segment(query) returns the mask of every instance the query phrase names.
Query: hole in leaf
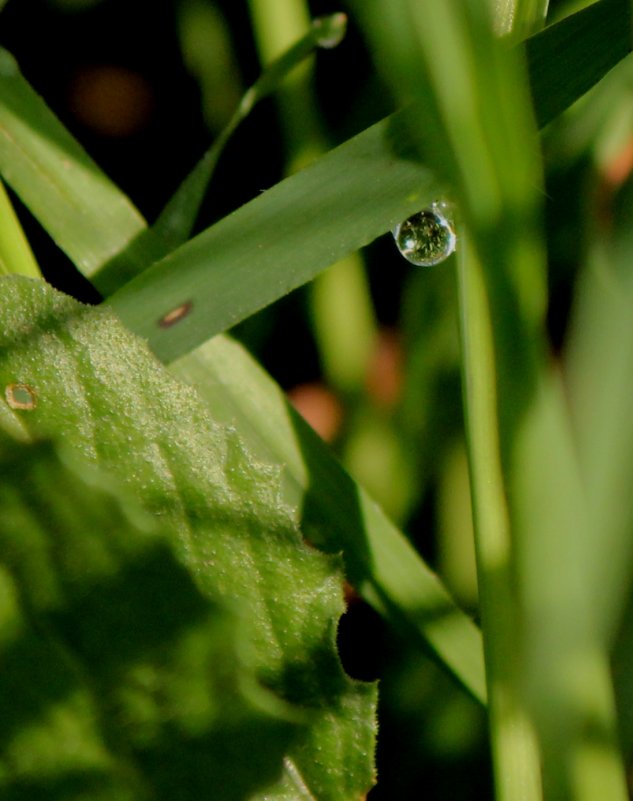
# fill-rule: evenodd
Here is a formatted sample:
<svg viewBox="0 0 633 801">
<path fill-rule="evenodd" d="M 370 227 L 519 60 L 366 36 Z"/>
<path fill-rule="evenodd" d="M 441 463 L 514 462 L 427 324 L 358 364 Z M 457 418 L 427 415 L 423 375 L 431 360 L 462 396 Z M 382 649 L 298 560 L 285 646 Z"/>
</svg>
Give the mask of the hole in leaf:
<svg viewBox="0 0 633 801">
<path fill-rule="evenodd" d="M 383 667 L 384 633 L 384 625 L 382 619 L 369 605 L 356 596 L 352 598 L 345 613 L 340 618 L 337 633 L 337 643 L 340 659 L 347 674 L 355 679 L 366 681 L 374 681 L 380 677 Z"/>
</svg>

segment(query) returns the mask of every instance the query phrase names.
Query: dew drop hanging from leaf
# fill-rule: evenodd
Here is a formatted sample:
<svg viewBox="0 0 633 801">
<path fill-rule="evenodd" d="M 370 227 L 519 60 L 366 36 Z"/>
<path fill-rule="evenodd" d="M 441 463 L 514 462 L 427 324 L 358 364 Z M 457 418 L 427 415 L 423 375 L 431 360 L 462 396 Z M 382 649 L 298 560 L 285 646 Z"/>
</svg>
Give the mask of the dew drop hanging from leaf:
<svg viewBox="0 0 633 801">
<path fill-rule="evenodd" d="M 399 251 L 409 262 L 417 266 L 433 266 L 446 260 L 454 251 L 456 247 L 456 237 L 450 213 L 450 205 L 443 201 L 434 203 L 429 207 L 415 214 L 396 226 L 393 230 L 393 235 Z"/>
</svg>

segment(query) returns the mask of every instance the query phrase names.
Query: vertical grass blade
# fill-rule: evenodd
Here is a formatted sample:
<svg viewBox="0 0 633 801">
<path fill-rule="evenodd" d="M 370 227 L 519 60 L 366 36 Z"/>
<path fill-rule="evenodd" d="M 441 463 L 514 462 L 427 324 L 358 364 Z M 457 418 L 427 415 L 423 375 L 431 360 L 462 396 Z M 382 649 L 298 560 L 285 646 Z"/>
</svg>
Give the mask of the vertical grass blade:
<svg viewBox="0 0 633 801">
<path fill-rule="evenodd" d="M 492 0 L 495 32 L 500 35 L 510 35 L 515 42 L 521 40 L 543 27 L 547 14 L 549 0 Z"/>
<path fill-rule="evenodd" d="M 515 798 L 539 800 L 541 796 L 538 746 L 530 718 L 517 688 L 521 650 L 517 647 L 518 605 L 513 583 L 511 522 L 500 450 L 496 388 L 497 380 L 492 325 L 481 265 L 471 246 L 463 240 L 458 256 L 458 272 L 463 385 L 471 483 L 480 605 L 484 624 L 487 677 L 490 697 L 491 738 L 497 798 L 509 800 Z"/>
<path fill-rule="evenodd" d="M 0 181 L 0 274 L 20 274 L 32 277 L 41 277 L 41 273 L 12 205 L 9 197 L 2 183 Z"/>
<path fill-rule="evenodd" d="M 473 238 L 472 244 L 462 232 L 459 257 L 464 383 L 486 667 L 495 783 L 498 801 L 542 799 L 539 758 L 529 714 L 519 690 L 520 619 L 513 579 L 515 564 L 512 539 L 513 511 L 507 504 L 507 480 L 518 399 L 521 390 L 529 397 L 535 374 L 535 355 L 523 329 L 535 330 L 544 306 L 544 279 L 535 221 L 538 163 L 520 67 L 515 54 L 493 38 L 480 4 L 447 1 L 440 3 L 387 2 L 356 5 L 385 72 L 397 92 L 417 101 L 409 116 L 410 127 L 426 157 L 439 168 L 452 187 Z"/>
<path fill-rule="evenodd" d="M 602 782 L 616 799 L 625 799 L 624 775 L 614 739 L 614 712 L 609 686 L 606 654 L 597 635 L 591 602 L 585 594 L 590 536 L 584 495 L 561 387 L 548 368 L 545 329 L 545 266 L 539 215 L 539 157 L 520 51 L 491 36 L 481 4 L 448 0 L 441 4 L 402 1 L 358 6 L 387 75 L 398 92 L 419 101 L 409 118 L 421 149 L 451 183 L 463 215 L 465 236 L 472 237 L 460 257 L 466 410 L 479 559 L 482 612 L 497 793 L 499 799 L 541 798 L 540 765 L 544 770 L 544 785 L 557 801 L 587 798 L 586 788 Z M 601 761 L 589 731 L 594 724 L 599 732 L 605 758 Z M 531 731 L 538 735 L 538 750 Z"/>
<path fill-rule="evenodd" d="M 630 266 L 633 255 L 633 237 L 629 228 L 633 207 L 630 187 L 626 187 L 611 230 L 607 230 L 597 221 L 576 301 L 572 328 L 566 355 L 567 372 L 574 424 L 593 527 L 600 534 L 592 541 L 590 586 L 586 590 L 594 599 L 597 627 L 604 635 L 606 644 L 611 643 L 630 590 L 632 575 L 633 542 L 631 536 L 633 521 L 633 504 L 629 488 L 633 465 L 633 420 L 630 410 L 630 400 L 633 395 L 633 330 L 631 324 L 631 310 L 633 302 L 633 281 Z"/>
<path fill-rule="evenodd" d="M 351 253 L 326 272 L 316 277 L 309 289 L 310 318 L 324 378 L 336 390 L 350 394 L 358 391 L 365 379 L 376 338 L 376 321 L 361 253 Z M 315 91 L 315 60 L 311 59 L 290 75 L 280 86 L 276 98 L 280 111 L 282 134 L 286 144 L 287 170 L 290 174 L 327 151 L 327 137 L 319 112 L 319 100 Z M 267 63 L 286 47 L 288 42 L 300 36 L 310 24 L 310 11 L 306 0 L 248 0 L 261 62 Z M 334 36 L 321 40 L 332 44 L 337 40 Z"/>
</svg>

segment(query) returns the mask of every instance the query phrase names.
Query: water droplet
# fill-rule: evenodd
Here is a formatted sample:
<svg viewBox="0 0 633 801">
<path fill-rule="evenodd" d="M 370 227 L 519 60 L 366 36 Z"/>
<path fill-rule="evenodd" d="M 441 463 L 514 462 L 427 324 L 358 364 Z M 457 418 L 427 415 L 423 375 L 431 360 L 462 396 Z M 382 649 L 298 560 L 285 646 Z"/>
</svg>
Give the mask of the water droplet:
<svg viewBox="0 0 633 801">
<path fill-rule="evenodd" d="M 7 403 L 12 409 L 31 410 L 35 408 L 37 404 L 37 397 L 35 391 L 28 385 L 21 383 L 13 383 L 6 386 L 5 391 L 5 396 Z"/>
<path fill-rule="evenodd" d="M 313 29 L 318 32 L 317 43 L 320 48 L 330 49 L 335 48 L 343 39 L 345 35 L 347 26 L 347 15 L 341 12 L 339 12 L 329 16 L 316 18 L 312 23 Z"/>
<path fill-rule="evenodd" d="M 177 323 L 189 314 L 193 306 L 192 301 L 187 301 L 174 308 L 161 317 L 158 322 L 158 325 L 163 328 L 168 328 Z"/>
<path fill-rule="evenodd" d="M 450 212 L 450 205 L 443 201 L 439 201 L 413 215 L 393 229 L 393 235 L 397 246 L 401 254 L 411 263 L 417 266 L 433 266 L 446 260 L 455 250 L 457 240 Z"/>
</svg>

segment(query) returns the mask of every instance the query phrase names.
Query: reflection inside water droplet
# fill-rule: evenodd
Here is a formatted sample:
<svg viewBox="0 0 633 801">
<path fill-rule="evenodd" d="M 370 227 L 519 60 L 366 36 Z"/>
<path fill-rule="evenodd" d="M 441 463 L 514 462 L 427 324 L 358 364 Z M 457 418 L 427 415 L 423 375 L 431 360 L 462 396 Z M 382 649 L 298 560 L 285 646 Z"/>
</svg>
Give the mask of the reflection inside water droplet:
<svg viewBox="0 0 633 801">
<path fill-rule="evenodd" d="M 28 385 L 20 383 L 13 383 L 6 386 L 5 391 L 5 396 L 7 403 L 12 409 L 31 410 L 35 408 L 37 404 L 37 397 L 35 391 Z"/>
<path fill-rule="evenodd" d="M 442 262 L 454 252 L 457 240 L 450 213 L 450 205 L 444 201 L 439 201 L 408 218 L 393 229 L 393 235 L 397 246 L 401 254 L 411 263 L 417 266 L 433 266 Z"/>
<path fill-rule="evenodd" d="M 193 305 L 192 301 L 188 301 L 174 308 L 161 317 L 158 322 L 158 325 L 163 328 L 168 328 L 177 323 L 189 314 Z"/>
</svg>

